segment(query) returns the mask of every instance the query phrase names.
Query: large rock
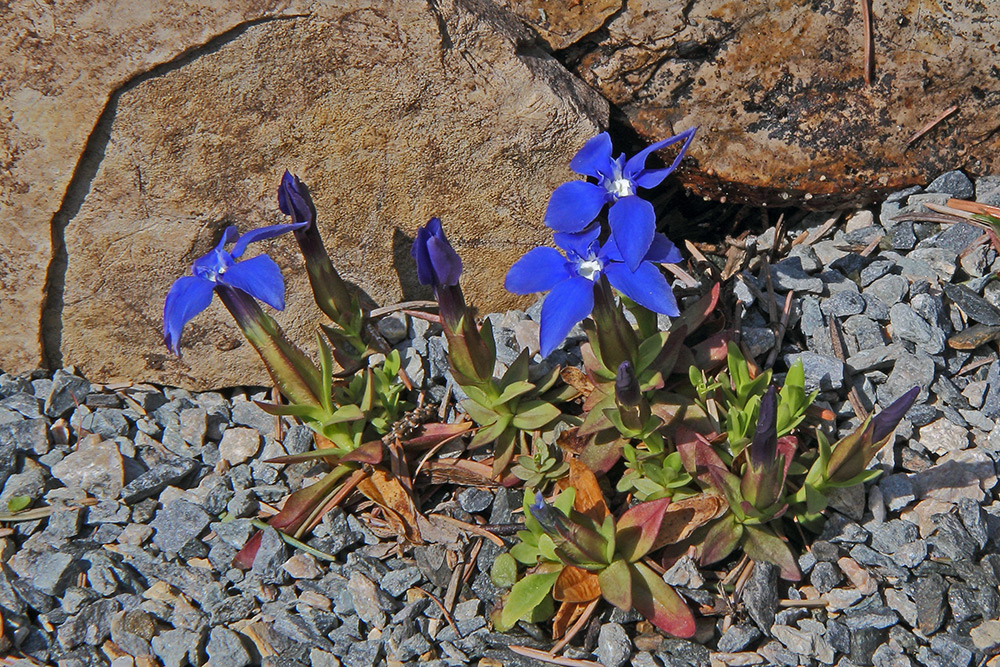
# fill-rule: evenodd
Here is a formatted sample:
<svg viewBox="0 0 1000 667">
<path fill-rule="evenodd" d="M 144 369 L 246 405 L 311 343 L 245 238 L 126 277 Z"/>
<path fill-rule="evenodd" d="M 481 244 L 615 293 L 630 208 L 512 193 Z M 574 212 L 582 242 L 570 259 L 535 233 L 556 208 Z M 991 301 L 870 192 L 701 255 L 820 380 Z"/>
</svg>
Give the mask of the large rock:
<svg viewBox="0 0 1000 667">
<path fill-rule="evenodd" d="M 705 196 L 768 205 L 800 204 L 820 208 L 844 204 L 855 205 L 911 184 L 925 184 L 941 172 L 961 166 L 973 174 L 1000 172 L 1000 134 L 995 132 L 1000 80 L 995 74 L 1000 16 L 976 0 L 940 3 L 897 0 L 873 3 L 874 75 L 871 86 L 865 84 L 862 3 L 856 1 L 732 0 L 631 0 L 589 36 L 581 39 L 582 19 L 571 12 L 543 12 L 553 2 L 506 0 L 533 24 L 579 75 L 617 105 L 646 139 L 658 139 L 695 124 L 701 128 L 680 176 L 687 185 Z M 956 112 L 908 147 L 910 137 L 955 104 Z M 566 35 L 578 42 L 567 49 Z M 539 8 L 549 21 L 541 24 Z"/>
<path fill-rule="evenodd" d="M 59 34 L 74 34 L 75 42 L 36 40 L 31 60 L 1 79 L 8 90 L 25 89 L 29 71 L 52 70 L 42 81 L 56 80 L 33 97 L 0 95 L 18 106 L 11 128 L 27 153 L 13 168 L 19 186 L 3 188 L 0 238 L 14 237 L 25 265 L 0 273 L 6 291 L 11 280 L 19 302 L 0 313 L 0 367 L 15 372 L 38 364 L 37 338 L 51 238 L 66 248 L 51 266 L 44 352 L 52 363 L 75 364 L 92 380 L 139 379 L 199 387 L 265 382 L 259 362 L 218 301 L 185 329 L 181 361 L 167 354 L 161 340 L 162 300 L 172 281 L 215 243 L 226 224 L 237 224 L 241 231 L 282 221 L 274 195 L 283 168 L 298 173 L 311 188 L 329 250 L 342 274 L 381 304 L 428 294 L 417 286 L 408 248 L 416 227 L 439 215 L 467 267 L 463 280 L 470 302 L 495 311 L 516 302 L 502 290 L 503 275 L 517 255 L 549 237 L 540 221 L 551 189 L 572 176 L 567 163 L 579 146 L 607 122 L 606 102 L 531 43 L 530 33 L 512 16 L 487 3 L 343 1 L 334 4 L 257 2 L 241 13 L 224 3 L 141 3 L 119 15 L 105 1 L 52 10 Z M 311 343 L 319 319 L 294 241 L 289 235 L 256 247 L 269 253 L 285 271 L 288 308 L 276 317 L 293 339 Z M 5 19 L 3 32 L 28 36 L 30 18 Z"/>
</svg>

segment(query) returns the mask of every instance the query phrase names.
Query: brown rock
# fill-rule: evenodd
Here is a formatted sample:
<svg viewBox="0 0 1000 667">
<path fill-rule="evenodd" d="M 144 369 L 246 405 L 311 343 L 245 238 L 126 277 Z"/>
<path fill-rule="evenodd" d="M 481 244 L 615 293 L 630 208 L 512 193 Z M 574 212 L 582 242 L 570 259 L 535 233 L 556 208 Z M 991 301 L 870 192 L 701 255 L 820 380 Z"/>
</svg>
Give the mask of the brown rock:
<svg viewBox="0 0 1000 667">
<path fill-rule="evenodd" d="M 248 10 L 199 16 L 195 33 L 181 17 L 197 15 L 189 2 L 159 4 L 156 11 L 140 8 L 130 20 L 100 16 L 110 2 L 90 2 L 90 14 L 60 16 L 60 33 L 79 35 L 81 47 L 65 43 L 59 52 L 39 42 L 38 67 L 56 58 L 72 61 L 72 72 L 62 74 L 75 97 L 54 86 L 45 101 L 46 118 L 72 117 L 73 137 L 14 166 L 16 178 L 33 183 L 45 166 L 46 184 L 16 197 L 16 205 L 0 217 L 31 226 L 16 256 L 43 269 L 1 271 L 20 298 L 15 312 L 3 308 L 0 367 L 12 372 L 38 365 L 37 332 L 50 234 L 48 220 L 54 219 L 56 240 L 65 242 L 65 269 L 55 264 L 46 327 L 47 354 L 53 363 L 76 364 L 92 381 L 149 380 L 198 388 L 267 382 L 261 365 L 218 301 L 189 325 L 182 342 L 183 360 L 169 356 L 161 341 L 162 300 L 173 280 L 214 245 L 226 224 L 237 224 L 241 231 L 282 221 L 274 194 L 283 168 L 299 173 L 313 193 L 327 245 L 341 273 L 381 304 L 430 293 L 417 287 L 408 240 L 433 214 L 441 217 L 467 268 L 463 281 L 470 302 L 491 310 L 525 304 L 502 291 L 503 275 L 520 252 L 549 238 L 540 221 L 551 189 L 572 176 L 567 164 L 575 151 L 607 121 L 606 102 L 531 44 L 530 34 L 512 17 L 485 3 L 389 3 L 348 0 L 331 6 L 294 2 L 256 2 Z M 288 236 L 261 245 L 249 253 L 268 252 L 285 272 L 288 309 L 275 316 L 293 339 L 310 345 L 319 319 L 294 241 Z M 41 145 L 70 129 L 22 113 L 12 127 Z M 109 95 L 112 99 L 70 184 L 76 163 Z M 111 54 L 91 56 L 100 44 Z M 117 76 L 103 76 L 113 61 Z M 24 87 L 16 77 L 3 85 Z M 64 197 L 69 205 L 55 216 Z M 84 97 L 99 104 L 76 104 Z"/>
<path fill-rule="evenodd" d="M 694 124 L 701 127 L 680 175 L 684 183 L 705 196 L 770 205 L 801 204 L 818 208 L 864 202 L 884 192 L 915 184 L 925 184 L 940 172 L 961 166 L 976 175 L 1000 170 L 1000 134 L 995 133 L 1000 81 L 994 74 L 1000 17 L 975 0 L 961 0 L 943 5 L 897 0 L 873 3 L 874 75 L 871 86 L 865 83 L 862 4 L 849 0 L 814 3 L 778 0 L 668 2 L 631 0 L 602 29 L 565 52 L 577 73 L 617 105 L 646 139 L 661 139 Z M 958 110 L 920 139 L 908 145 L 911 136 L 955 104 Z"/>
<path fill-rule="evenodd" d="M 621 9 L 623 3 L 619 0 L 578 0 L 566 2 L 551 2 L 547 0 L 498 0 L 498 3 L 515 13 L 521 20 L 536 30 L 542 38 L 554 50 L 563 50 L 588 35 L 597 31 L 610 16 Z"/>
</svg>

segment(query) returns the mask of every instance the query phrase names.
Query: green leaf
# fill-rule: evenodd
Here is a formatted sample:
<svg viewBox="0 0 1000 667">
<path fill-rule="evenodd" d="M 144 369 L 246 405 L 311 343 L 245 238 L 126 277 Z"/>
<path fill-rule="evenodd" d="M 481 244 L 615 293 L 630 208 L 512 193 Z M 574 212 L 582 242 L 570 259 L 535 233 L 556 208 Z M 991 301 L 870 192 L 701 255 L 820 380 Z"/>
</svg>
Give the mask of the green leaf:
<svg viewBox="0 0 1000 667">
<path fill-rule="evenodd" d="M 620 609 L 627 612 L 632 610 L 632 572 L 627 562 L 623 559 L 617 559 L 606 568 L 598 573 L 598 580 L 603 597 Z"/>
<path fill-rule="evenodd" d="M 469 445 L 469 449 L 474 449 L 492 442 L 501 436 L 509 425 L 509 415 L 499 419 L 493 423 L 480 429 L 474 436 Z"/>
<path fill-rule="evenodd" d="M 469 415 L 473 421 L 481 426 L 486 426 L 496 423 L 500 416 L 500 414 L 491 408 L 484 406 L 471 398 L 461 401 L 460 405 L 461 409 Z"/>
<path fill-rule="evenodd" d="M 332 425 L 347 422 L 357 421 L 365 418 L 365 414 L 360 407 L 353 405 L 345 405 L 340 407 L 324 421 L 324 426 Z"/>
<path fill-rule="evenodd" d="M 511 627 L 519 620 L 528 616 L 549 594 L 562 569 L 561 565 L 553 571 L 529 574 L 513 585 L 508 600 L 504 607 L 501 618 L 504 625 Z"/>
<path fill-rule="evenodd" d="M 799 581 L 802 577 L 795 557 L 786 543 L 768 528 L 757 526 L 745 526 L 745 538 L 743 546 L 745 552 L 752 560 L 769 562 L 779 567 L 781 577 L 789 581 Z"/>
<path fill-rule="evenodd" d="M 539 429 L 560 416 L 561 410 L 552 404 L 537 400 L 527 401 L 518 406 L 516 415 L 514 415 L 513 422 L 514 427 L 523 430 L 534 430 Z"/>
<path fill-rule="evenodd" d="M 10 513 L 15 513 L 20 512 L 28 508 L 33 502 L 32 498 L 27 496 L 13 496 L 8 501 L 7 507 Z"/>
<path fill-rule="evenodd" d="M 517 562 L 511 554 L 507 553 L 501 553 L 496 558 L 491 569 L 491 579 L 493 584 L 500 588 L 506 589 L 510 588 L 516 583 L 517 573 Z"/>
<path fill-rule="evenodd" d="M 700 560 L 700 565 L 709 565 L 725 558 L 738 546 L 743 536 L 743 528 L 742 524 L 737 523 L 734 515 L 727 513 L 711 525 L 705 536 L 701 547 Z"/>
<path fill-rule="evenodd" d="M 804 485 L 806 500 L 806 509 L 809 514 L 817 514 L 825 510 L 828 504 L 828 500 L 825 495 L 818 490 L 811 484 Z"/>
<path fill-rule="evenodd" d="M 635 369 L 636 373 L 640 374 L 649 367 L 659 354 L 668 339 L 668 332 L 659 332 L 647 338 L 640 343 L 636 360 Z"/>
<path fill-rule="evenodd" d="M 328 413 L 332 413 L 334 409 L 332 398 L 332 385 L 333 359 L 331 350 L 325 339 L 318 332 L 316 336 L 320 354 L 320 360 L 321 362 L 320 373 L 322 381 L 322 391 L 320 397 L 321 405 L 324 411 Z"/>
<path fill-rule="evenodd" d="M 506 386 L 498 397 L 493 402 L 493 406 L 506 403 L 517 397 L 529 392 L 535 388 L 533 383 L 526 381 L 517 381 Z"/>
<path fill-rule="evenodd" d="M 472 401 L 485 408 L 490 408 L 494 407 L 495 403 L 494 399 L 489 397 L 489 395 L 482 389 L 474 385 L 463 386 L 463 390 Z"/>
</svg>

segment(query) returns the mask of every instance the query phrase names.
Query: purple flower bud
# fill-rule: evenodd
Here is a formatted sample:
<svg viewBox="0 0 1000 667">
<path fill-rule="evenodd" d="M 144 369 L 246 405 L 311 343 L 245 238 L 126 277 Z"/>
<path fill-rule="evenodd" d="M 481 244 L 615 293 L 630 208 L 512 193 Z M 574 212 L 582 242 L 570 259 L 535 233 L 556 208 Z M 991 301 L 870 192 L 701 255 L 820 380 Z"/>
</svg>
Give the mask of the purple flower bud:
<svg viewBox="0 0 1000 667">
<path fill-rule="evenodd" d="M 888 407 L 872 418 L 872 432 L 871 441 L 876 444 L 889 436 L 912 405 L 919 394 L 920 387 L 913 387 L 894 402 Z"/>
<path fill-rule="evenodd" d="M 777 451 L 777 441 L 776 418 L 777 401 L 775 387 L 771 385 L 760 401 L 758 412 L 758 419 L 755 434 L 749 448 L 749 456 L 752 465 L 756 467 L 766 466 L 774 463 Z"/>
<path fill-rule="evenodd" d="M 638 380 L 630 361 L 624 360 L 619 366 L 616 373 L 615 390 L 616 400 L 622 405 L 628 407 L 633 407 L 639 404 L 642 397 Z"/>
<path fill-rule="evenodd" d="M 278 192 L 279 209 L 286 215 L 292 216 L 294 223 L 307 222 L 312 223 L 315 219 L 315 211 L 306 189 L 299 179 L 286 170 L 283 175 Z"/>
<path fill-rule="evenodd" d="M 416 260 L 418 281 L 422 284 L 431 286 L 436 290 L 442 286 L 457 286 L 462 269 L 462 262 L 458 255 L 448 242 L 444 234 L 440 220 L 435 217 L 417 231 L 417 236 L 411 248 L 411 256 Z"/>
</svg>

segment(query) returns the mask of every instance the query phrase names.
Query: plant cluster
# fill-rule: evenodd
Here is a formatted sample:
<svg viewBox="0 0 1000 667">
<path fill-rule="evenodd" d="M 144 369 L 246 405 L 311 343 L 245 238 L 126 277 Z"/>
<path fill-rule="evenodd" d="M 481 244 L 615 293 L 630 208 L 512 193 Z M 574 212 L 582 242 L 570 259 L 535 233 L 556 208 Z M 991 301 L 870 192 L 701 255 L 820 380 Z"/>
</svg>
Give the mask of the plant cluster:
<svg viewBox="0 0 1000 667">
<path fill-rule="evenodd" d="M 457 420 L 443 421 L 401 370 L 399 355 L 380 338 L 371 313 L 339 276 L 322 243 L 311 198 L 300 180 L 285 171 L 278 193 L 279 208 L 292 221 L 240 234 L 231 226 L 213 250 L 193 263 L 191 276 L 177 279 L 166 298 L 163 336 L 169 349 L 179 353 L 182 328 L 218 295 L 261 358 L 287 404 L 261 406 L 273 414 L 297 418 L 315 431 L 316 450 L 278 462 L 323 461 L 329 468 L 317 482 L 292 494 L 268 524 L 295 540 L 303 536 L 334 506 L 355 490 L 365 495 L 402 539 L 416 544 L 427 538 L 415 488 L 425 483 L 433 453 L 448 441 L 461 440 L 470 456 L 436 468 L 454 483 L 521 485 L 524 489 L 524 523 L 510 552 L 495 559 L 493 581 L 511 591 L 493 619 L 498 628 L 551 619 L 557 637 L 601 598 L 624 610 L 636 610 L 669 635 L 692 636 L 695 617 L 682 597 L 663 581 L 662 572 L 685 552 L 707 566 L 740 551 L 753 560 L 775 563 L 785 579 L 799 579 L 791 524 L 817 531 L 832 490 L 867 482 L 879 473 L 867 467 L 916 398 L 916 387 L 835 444 L 823 437 L 801 365 L 794 364 L 780 377 L 747 358 L 717 309 L 721 286 L 704 280 L 700 290 L 678 303 L 662 267 L 682 261 L 680 251 L 657 229 L 654 207 L 638 193 L 661 183 L 678 165 L 695 134 L 693 129 L 652 145 L 632 157 L 614 156 L 607 132 L 585 143 L 570 166 L 586 178 L 556 188 L 544 216 L 556 246 L 531 249 L 509 269 L 505 287 L 516 295 L 548 292 L 541 309 L 538 354 L 547 358 L 579 323 L 588 338 L 581 346 L 583 368 L 533 367 L 534 351 L 526 349 L 506 369 L 497 364 L 496 346 L 489 319 L 479 324 L 460 287 L 462 263 L 436 217 L 418 230 L 411 250 L 419 281 L 434 290 L 438 314 L 419 314 L 438 322 L 446 338 L 451 375 L 464 394 Z M 304 257 L 315 301 L 329 320 L 317 336 L 317 361 L 291 342 L 257 301 L 281 310 L 285 287 L 278 267 L 265 255 L 242 259 L 250 243 L 292 232 Z M 680 143 L 671 165 L 647 168 L 653 152 Z M 237 555 L 237 565 L 250 567 L 259 545 L 260 533 Z"/>
</svg>

